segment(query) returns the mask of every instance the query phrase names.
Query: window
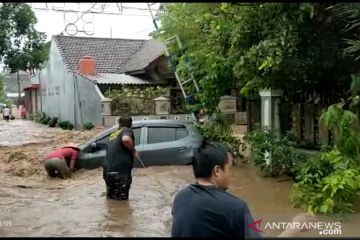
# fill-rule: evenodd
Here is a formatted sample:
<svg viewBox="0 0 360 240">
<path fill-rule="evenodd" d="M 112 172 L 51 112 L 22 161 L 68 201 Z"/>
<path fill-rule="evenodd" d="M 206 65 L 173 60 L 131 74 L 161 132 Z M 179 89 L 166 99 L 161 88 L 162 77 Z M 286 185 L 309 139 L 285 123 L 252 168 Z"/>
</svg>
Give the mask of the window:
<svg viewBox="0 0 360 240">
<path fill-rule="evenodd" d="M 108 136 L 104 138 L 97 141 L 96 142 L 97 147 L 96 149 L 92 149 L 97 151 L 100 150 L 104 150 L 106 149 L 109 142 L 109 138 Z"/>
<path fill-rule="evenodd" d="M 181 127 L 177 128 L 176 129 L 176 140 L 177 140 L 187 137 L 189 134 L 188 130 L 184 127 L 180 128 Z"/>
<path fill-rule="evenodd" d="M 109 144 L 109 138 L 110 134 L 104 138 L 100 139 L 97 142 L 96 140 L 97 147 L 96 151 L 101 150 L 102 150 L 106 149 L 108 144 Z M 140 143 L 141 127 L 136 127 L 138 128 L 133 128 L 134 135 L 135 141 L 135 146 L 139 145 Z"/>
<path fill-rule="evenodd" d="M 135 141 L 135 146 L 139 145 L 140 143 L 141 127 L 137 127 L 139 128 L 133 128 L 134 135 Z"/>
<path fill-rule="evenodd" d="M 149 144 L 165 142 L 174 141 L 184 138 L 189 135 L 189 133 L 185 127 L 149 127 L 148 130 L 148 142 Z"/>
</svg>

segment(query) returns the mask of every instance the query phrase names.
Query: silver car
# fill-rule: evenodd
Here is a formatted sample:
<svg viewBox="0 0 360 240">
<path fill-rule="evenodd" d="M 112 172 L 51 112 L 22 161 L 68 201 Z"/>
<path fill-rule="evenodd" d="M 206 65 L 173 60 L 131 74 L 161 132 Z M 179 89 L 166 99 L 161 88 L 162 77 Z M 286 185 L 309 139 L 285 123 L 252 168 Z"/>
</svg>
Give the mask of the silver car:
<svg viewBox="0 0 360 240">
<path fill-rule="evenodd" d="M 132 128 L 134 132 L 136 149 L 139 152 L 141 160 L 145 166 L 178 165 L 190 165 L 191 163 L 194 149 L 198 148 L 201 142 L 202 137 L 196 128 L 191 124 L 173 120 L 145 120 L 141 121 L 133 121 Z M 109 140 L 110 134 L 117 130 L 119 126 L 113 126 L 98 135 L 80 147 L 81 151 L 76 166 L 79 169 L 93 169 L 102 166 L 104 160 L 106 155 L 106 150 Z M 134 160 L 134 167 L 140 167 L 142 166 L 139 160 Z"/>
</svg>

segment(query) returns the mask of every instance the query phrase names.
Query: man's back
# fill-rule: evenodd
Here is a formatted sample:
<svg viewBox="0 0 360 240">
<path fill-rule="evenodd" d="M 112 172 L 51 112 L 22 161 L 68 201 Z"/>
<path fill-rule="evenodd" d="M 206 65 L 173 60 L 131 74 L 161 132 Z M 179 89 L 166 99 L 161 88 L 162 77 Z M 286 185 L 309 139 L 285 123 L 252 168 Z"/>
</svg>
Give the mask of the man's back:
<svg viewBox="0 0 360 240">
<path fill-rule="evenodd" d="M 104 163 L 104 169 L 109 172 L 118 172 L 127 173 L 131 172 L 133 165 L 133 156 L 132 152 L 127 149 L 124 145 L 121 140 L 124 135 L 128 135 L 134 140 L 134 136 L 133 132 L 131 128 L 127 128 L 123 127 L 120 131 L 119 130 L 117 135 L 114 140 L 112 135 L 110 141 L 108 145 L 106 156 Z"/>
<path fill-rule="evenodd" d="M 3 115 L 6 116 L 10 116 L 10 111 L 11 113 L 10 108 L 7 107 L 3 109 Z"/>
<path fill-rule="evenodd" d="M 72 158 L 76 159 L 78 155 L 78 151 L 75 150 L 71 148 L 67 147 L 63 147 L 63 148 L 58 149 L 52 152 L 46 156 L 45 156 L 44 160 L 48 160 L 54 158 L 59 158 L 61 159 L 70 158 L 68 159 Z"/>
<path fill-rule="evenodd" d="M 246 203 L 240 199 L 213 186 L 205 186 L 196 184 L 192 184 L 179 192 L 175 198 L 172 211 L 173 217 L 172 231 L 171 233 L 172 237 L 235 237 L 244 238 L 245 232 L 245 225 L 253 221 Z"/>
</svg>

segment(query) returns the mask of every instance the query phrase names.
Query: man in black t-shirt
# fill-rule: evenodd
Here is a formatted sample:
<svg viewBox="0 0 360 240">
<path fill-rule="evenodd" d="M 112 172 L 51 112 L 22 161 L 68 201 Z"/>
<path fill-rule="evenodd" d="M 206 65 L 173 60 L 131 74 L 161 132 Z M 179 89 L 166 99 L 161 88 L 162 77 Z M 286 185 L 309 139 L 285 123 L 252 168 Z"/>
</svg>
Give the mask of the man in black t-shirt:
<svg viewBox="0 0 360 240">
<path fill-rule="evenodd" d="M 138 154 L 135 149 L 135 143 L 134 134 L 131 128 L 132 124 L 132 120 L 130 116 L 123 116 L 119 118 L 119 130 L 109 136 L 109 143 L 106 152 L 106 157 L 103 166 L 103 177 L 106 184 L 107 190 L 107 198 L 118 200 L 127 200 L 132 181 L 131 170 L 132 172 L 134 158 L 138 158 Z"/>
<path fill-rule="evenodd" d="M 253 238 L 262 237 L 254 229 L 247 227 L 254 221 L 246 202 L 226 192 L 229 185 L 230 171 L 233 160 L 232 156 L 226 147 L 222 144 L 203 141 L 199 149 L 195 152 L 193 160 L 193 170 L 197 183 L 186 187 L 179 192 L 174 199 L 172 211 L 173 219 L 171 233 L 171 237 L 216 237 L 220 238 L 231 237 L 235 237 L 239 239 Z M 299 232 L 305 230 L 289 229 L 278 235 L 284 237 L 296 236 Z M 313 218 L 309 215 L 301 214 L 293 219 L 294 222 L 304 222 Z"/>
</svg>

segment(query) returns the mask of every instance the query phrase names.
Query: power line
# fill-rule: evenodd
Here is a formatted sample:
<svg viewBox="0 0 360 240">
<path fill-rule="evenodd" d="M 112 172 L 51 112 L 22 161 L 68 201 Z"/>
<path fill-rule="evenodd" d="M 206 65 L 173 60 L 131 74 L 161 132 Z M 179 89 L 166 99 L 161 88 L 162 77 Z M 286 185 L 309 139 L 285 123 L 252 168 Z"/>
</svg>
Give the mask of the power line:
<svg viewBox="0 0 360 240">
<path fill-rule="evenodd" d="M 45 3 L 47 7 L 36 7 L 33 2 L 32 7 L 35 9 L 41 11 L 47 11 L 60 12 L 64 14 L 64 20 L 65 22 L 65 13 L 81 13 L 79 17 L 78 16 L 74 22 L 63 23 L 67 26 L 61 31 L 60 36 L 65 32 L 71 35 L 73 34 L 68 33 L 68 29 L 71 27 L 76 28 L 72 31 L 75 31 L 74 35 L 79 32 L 83 32 L 88 35 L 85 31 L 81 31 L 77 29 L 76 23 L 80 21 L 86 14 L 103 15 L 111 15 L 129 17 L 152 17 L 152 11 L 157 11 L 160 7 L 154 8 L 149 8 L 151 7 L 146 8 L 136 7 L 125 6 L 121 3 L 116 3 L 117 8 L 120 12 L 106 12 L 105 8 L 106 9 L 113 7 L 105 3 L 99 6 L 98 3 L 93 3 L 89 9 L 82 11 L 81 12 L 79 2 L 77 6 L 79 10 L 67 9 L 58 9 L 53 6 L 49 6 Z M 141 13 L 124 13 L 124 10 L 136 10 L 141 12 L 146 11 L 147 14 Z M 131 35 L 146 31 L 151 29 L 147 29 L 145 30 L 139 31 L 132 34 Z M 65 8 L 65 2 L 64 5 L 60 7 Z M 90 23 L 94 24 L 94 20 Z M 150 12 L 149 14 L 149 10 L 151 10 Z"/>
<path fill-rule="evenodd" d="M 132 36 L 139 33 L 151 30 L 153 30 L 153 28 L 149 28 L 139 31 L 129 34 L 129 36 Z"/>
<path fill-rule="evenodd" d="M 117 6 L 119 11 L 118 13 L 112 12 L 105 12 L 104 10 L 110 6 L 104 7 L 102 8 L 102 12 L 95 11 L 91 11 L 97 3 L 96 3 L 86 11 L 84 11 L 84 12 L 93 14 L 106 15 L 120 15 L 137 16 L 137 14 L 125 14 L 123 13 L 123 9 L 135 10 L 142 11 L 146 11 L 150 10 L 148 8 L 130 7 L 123 6 L 121 2 L 119 7 L 119 3 L 116 3 Z M 78 10 L 66 9 L 57 9 L 53 8 L 51 9 L 47 7 L 33 7 L 34 9 L 42 11 L 46 11 L 63 12 L 69 12 L 78 13 L 83 11 Z M 139 16 L 149 16 L 149 14 L 143 15 L 144 14 L 139 14 Z M 155 11 L 159 8 L 153 8 L 151 10 Z"/>
</svg>

